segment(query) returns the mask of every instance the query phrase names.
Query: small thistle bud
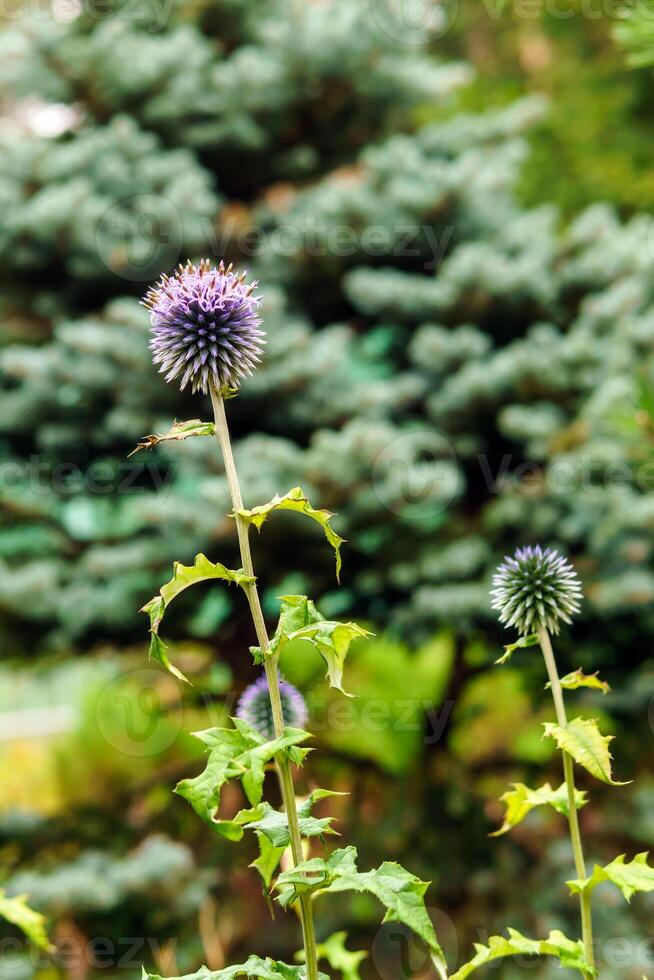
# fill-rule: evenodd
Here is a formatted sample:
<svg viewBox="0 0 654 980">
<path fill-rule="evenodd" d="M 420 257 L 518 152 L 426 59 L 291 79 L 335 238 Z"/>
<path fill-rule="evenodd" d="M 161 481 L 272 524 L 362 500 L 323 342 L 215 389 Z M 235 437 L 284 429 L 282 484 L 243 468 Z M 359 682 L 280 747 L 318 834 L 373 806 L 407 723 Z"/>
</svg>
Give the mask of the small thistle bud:
<svg viewBox="0 0 654 980">
<path fill-rule="evenodd" d="M 500 621 L 508 626 L 515 626 L 523 636 L 544 628 L 553 633 L 559 633 L 559 619 L 570 624 L 572 615 L 579 611 L 582 593 L 577 575 L 570 563 L 555 550 L 538 546 L 518 549 L 513 558 L 507 557 L 504 564 L 499 566 L 493 579 L 492 608 L 499 611 Z"/>
<path fill-rule="evenodd" d="M 251 374 L 260 360 L 265 340 L 258 311 L 259 299 L 254 293 L 257 283 L 247 284 L 244 274 L 237 274 L 221 262 L 218 268 L 212 268 L 207 258 L 196 266 L 188 262 L 171 276 L 163 275 L 157 285 L 146 294 L 143 304 L 150 311 L 152 331 L 150 345 L 155 363 L 168 382 L 178 378 L 182 391 L 190 381 L 193 391 L 208 393 L 211 386 L 217 389 L 235 388 L 243 377 Z"/>
<path fill-rule="evenodd" d="M 236 716 L 246 722 L 253 728 L 268 739 L 274 738 L 274 725 L 267 681 L 265 675 L 246 688 L 239 700 L 236 711 Z M 308 719 L 308 712 L 306 704 L 300 692 L 291 684 L 280 678 L 279 685 L 285 726 L 303 729 Z"/>
</svg>

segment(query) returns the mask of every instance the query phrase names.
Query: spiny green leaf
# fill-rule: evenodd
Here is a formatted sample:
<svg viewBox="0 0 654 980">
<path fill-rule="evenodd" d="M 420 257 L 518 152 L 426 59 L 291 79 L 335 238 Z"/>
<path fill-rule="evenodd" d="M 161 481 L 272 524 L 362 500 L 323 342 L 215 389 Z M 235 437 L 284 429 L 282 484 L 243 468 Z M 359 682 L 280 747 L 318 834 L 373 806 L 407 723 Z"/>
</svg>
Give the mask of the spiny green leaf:
<svg viewBox="0 0 654 980">
<path fill-rule="evenodd" d="M 259 856 L 249 865 L 258 871 L 263 881 L 265 888 L 269 889 L 272 878 L 278 866 L 286 847 L 275 847 L 267 836 L 257 831 L 256 835 L 259 847 Z"/>
<path fill-rule="evenodd" d="M 328 542 L 334 549 L 336 561 L 336 576 L 339 581 L 342 561 L 340 551 L 341 547 L 345 540 L 336 533 L 331 526 L 330 521 L 334 515 L 329 511 L 322 509 L 314 509 L 300 487 L 294 487 L 289 492 L 282 496 L 277 495 L 268 503 L 249 510 L 243 509 L 238 512 L 240 517 L 252 524 L 259 530 L 272 511 L 277 510 L 287 510 L 302 513 L 319 524 L 322 528 Z"/>
<path fill-rule="evenodd" d="M 215 427 L 214 423 L 194 419 L 187 421 L 174 423 L 173 427 L 166 434 L 151 434 L 144 437 L 128 456 L 132 456 L 142 449 L 151 449 L 159 443 L 167 441 L 179 441 L 196 436 L 215 436 Z"/>
<path fill-rule="evenodd" d="M 248 820 L 257 819 L 263 812 L 260 807 L 266 765 L 278 754 L 284 751 L 293 762 L 301 761 L 302 756 L 292 750 L 312 736 L 298 729 L 286 728 L 283 736 L 269 741 L 240 719 L 235 719 L 235 729 L 210 729 L 202 732 L 194 733 L 210 750 L 205 770 L 198 777 L 182 780 L 174 790 L 189 802 L 196 812 L 218 832 L 231 839 L 240 839 L 243 833 L 243 827 Z M 251 811 L 241 811 L 241 821 L 222 821 L 214 818 L 220 803 L 221 789 L 227 781 L 235 778 L 240 779 L 247 798 L 255 809 Z M 305 753 L 309 750 L 298 750 Z"/>
<path fill-rule="evenodd" d="M 49 941 L 46 931 L 46 918 L 29 907 L 26 894 L 13 897 L 7 897 L 5 891 L 0 889 L 0 916 L 20 929 L 34 945 L 46 951 L 52 951 L 53 947 Z"/>
<path fill-rule="evenodd" d="M 287 814 L 272 807 L 264 801 L 260 808 L 262 815 L 247 823 L 247 828 L 261 832 L 268 837 L 271 843 L 277 847 L 286 847 L 290 842 Z M 334 817 L 317 818 L 312 816 L 312 809 L 315 803 L 322 799 L 343 794 L 317 789 L 312 792 L 308 798 L 300 803 L 297 808 L 300 831 L 301 836 L 307 838 L 321 836 L 328 834 L 337 834 L 330 825 Z"/>
<path fill-rule="evenodd" d="M 345 891 L 366 892 L 375 896 L 386 908 L 385 921 L 395 921 L 403 923 L 413 930 L 429 947 L 435 967 L 443 980 L 448 976 L 443 952 L 438 942 L 424 903 L 424 896 L 428 885 L 394 862 L 384 862 L 380 867 L 369 872 L 361 873 L 356 868 L 357 849 L 352 846 L 335 851 L 327 860 L 316 858 L 301 863 L 291 870 L 280 875 L 275 886 L 280 892 L 279 901 L 285 907 L 294 902 L 300 893 L 333 893 Z"/>
<path fill-rule="evenodd" d="M 527 648 L 538 644 L 538 634 L 528 634 L 519 638 L 519 640 L 512 644 L 504 646 L 505 653 L 495 661 L 495 664 L 502 665 L 508 662 L 517 650 Z"/>
<path fill-rule="evenodd" d="M 605 694 L 610 691 L 610 685 L 599 678 L 597 673 L 590 675 L 585 674 L 581 668 L 580 668 L 561 678 L 560 682 L 562 687 L 569 690 L 575 690 L 581 688 L 589 688 L 601 690 Z M 547 689 L 551 688 L 551 682 L 546 685 Z"/>
<path fill-rule="evenodd" d="M 372 636 L 370 632 L 352 622 L 344 623 L 324 620 L 312 601 L 301 595 L 288 595 L 282 597 L 279 623 L 271 642 L 271 654 L 279 655 L 288 642 L 306 640 L 312 644 L 323 658 L 327 666 L 327 675 L 331 686 L 349 696 L 342 686 L 343 668 L 348 651 L 354 639 Z M 261 656 L 261 649 L 251 648 L 255 659 Z"/>
<path fill-rule="evenodd" d="M 535 791 L 522 783 L 514 783 L 511 788 L 499 798 L 506 806 L 506 814 L 501 828 L 489 836 L 496 837 L 504 834 L 517 825 L 536 807 L 543 805 L 549 805 L 564 816 L 568 816 L 568 801 L 567 788 L 565 782 L 555 791 L 548 782 Z M 585 791 L 575 790 L 576 809 L 581 809 L 587 802 L 587 795 Z"/>
<path fill-rule="evenodd" d="M 561 966 L 577 970 L 584 976 L 597 976 L 596 971 L 586 963 L 584 956 L 583 942 L 570 940 L 558 930 L 552 931 L 546 940 L 529 940 L 514 929 L 508 929 L 509 938 L 494 936 L 489 939 L 488 946 L 475 944 L 476 956 L 451 976 L 450 980 L 464 980 L 477 969 L 497 959 L 518 955 L 551 956 L 558 959 Z"/>
<path fill-rule="evenodd" d="M 167 655 L 167 648 L 159 636 L 159 627 L 168 606 L 179 594 L 189 587 L 197 583 L 213 579 L 218 579 L 243 586 L 254 583 L 254 577 L 245 575 L 241 570 L 233 571 L 218 563 L 213 563 L 202 554 L 198 554 L 192 566 L 186 566 L 176 561 L 172 579 L 162 587 L 157 595 L 142 607 L 141 611 L 149 615 L 151 640 L 150 644 L 149 657 L 157 661 L 166 669 L 179 679 L 189 683 L 184 674 L 171 664 Z"/>
<path fill-rule="evenodd" d="M 216 971 L 211 971 L 207 967 L 203 967 L 196 973 L 173 979 L 177 980 L 233 980 L 238 977 L 245 977 L 251 980 L 305 980 L 306 972 L 304 967 L 292 966 L 267 958 L 263 959 L 253 954 L 243 965 L 232 966 Z M 164 980 L 160 976 L 147 974 L 144 969 L 142 980 Z M 319 980 L 330 980 L 324 974 L 320 973 Z"/>
<path fill-rule="evenodd" d="M 554 738 L 559 748 L 567 753 L 580 765 L 596 778 L 612 785 L 625 785 L 625 783 L 613 781 L 611 767 L 612 758 L 608 747 L 613 737 L 601 735 L 596 720 L 575 718 L 564 727 L 551 723 L 545 723 L 545 736 Z"/>
<path fill-rule="evenodd" d="M 342 931 L 332 934 L 324 943 L 318 944 L 317 949 L 318 959 L 326 959 L 331 968 L 341 972 L 343 980 L 361 980 L 359 965 L 369 954 L 363 951 L 351 951 L 346 948 L 347 933 Z M 302 963 L 305 959 L 304 950 L 296 954 L 296 959 Z"/>
<path fill-rule="evenodd" d="M 654 890 L 654 869 L 648 863 L 648 852 L 641 852 L 631 862 L 625 863 L 625 855 L 621 855 L 603 867 L 596 864 L 592 875 L 588 878 L 572 880 L 567 883 L 573 893 L 591 892 L 599 884 L 606 881 L 610 881 L 620 889 L 625 899 L 629 901 L 634 893 L 650 892 Z"/>
</svg>

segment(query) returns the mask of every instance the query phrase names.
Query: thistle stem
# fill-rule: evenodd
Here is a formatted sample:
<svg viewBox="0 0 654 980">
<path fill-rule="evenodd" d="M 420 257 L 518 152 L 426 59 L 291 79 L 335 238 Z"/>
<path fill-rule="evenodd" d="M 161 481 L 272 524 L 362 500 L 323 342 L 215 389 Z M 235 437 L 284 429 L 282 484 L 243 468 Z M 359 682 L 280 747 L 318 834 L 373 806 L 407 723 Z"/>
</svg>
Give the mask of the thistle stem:
<svg viewBox="0 0 654 980">
<path fill-rule="evenodd" d="M 244 508 L 231 446 L 223 396 L 212 387 L 210 391 L 214 414 L 217 437 L 222 455 L 235 518 L 243 571 L 246 575 L 255 577 L 249 539 L 249 525 L 238 513 Z M 284 732 L 284 718 L 278 678 L 278 658 L 270 653 L 270 644 L 259 596 L 256 581 L 243 587 L 249 604 L 258 642 L 262 652 L 269 692 L 274 726 L 275 736 L 280 738 Z M 285 755 L 279 754 L 276 759 L 276 764 L 283 802 L 288 821 L 291 852 L 294 866 L 304 861 L 293 780 L 289 762 Z M 307 980 L 318 980 L 316 944 L 311 896 L 301 894 L 299 900 L 307 974 Z"/>
<path fill-rule="evenodd" d="M 587 876 L 576 802 L 573 758 L 567 752 L 562 751 L 565 782 L 567 789 L 569 829 L 577 876 L 582 880 Z M 567 718 L 562 689 L 550 637 L 546 628 L 542 627 L 538 629 L 538 639 L 543 654 L 551 688 L 558 725 L 563 727 L 567 725 Z M 590 895 L 582 891 L 580 895 L 580 903 L 583 943 L 586 962 L 594 968 L 594 947 Z"/>
</svg>

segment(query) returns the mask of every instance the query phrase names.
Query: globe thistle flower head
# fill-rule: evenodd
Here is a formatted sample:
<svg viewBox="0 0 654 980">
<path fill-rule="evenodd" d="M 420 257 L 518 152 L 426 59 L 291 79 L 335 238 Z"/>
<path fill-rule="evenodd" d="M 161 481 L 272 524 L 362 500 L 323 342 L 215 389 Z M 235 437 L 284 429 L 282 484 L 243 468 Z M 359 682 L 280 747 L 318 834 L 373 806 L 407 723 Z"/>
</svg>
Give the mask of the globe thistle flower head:
<svg viewBox="0 0 654 980">
<path fill-rule="evenodd" d="M 269 740 L 275 737 L 273 720 L 267 680 L 265 674 L 245 689 L 239 700 L 236 710 L 236 715 Z M 308 719 L 307 706 L 300 692 L 291 684 L 280 678 L 279 683 L 284 722 L 287 727 L 303 729 Z"/>
<path fill-rule="evenodd" d="M 150 347 L 156 364 L 168 383 L 177 379 L 182 390 L 190 383 L 194 392 L 235 388 L 244 377 L 252 373 L 262 356 L 265 335 L 260 328 L 261 319 L 258 313 L 259 299 L 254 293 L 257 283 L 246 283 L 246 273 L 238 274 L 221 262 L 215 269 L 207 258 L 195 266 L 189 261 L 171 276 L 163 275 L 159 281 L 145 296 L 142 304 L 150 311 L 151 323 Z"/>
<path fill-rule="evenodd" d="M 491 594 L 493 609 L 498 610 L 500 621 L 508 626 L 515 626 L 523 636 L 532 633 L 543 627 L 552 633 L 559 633 L 559 621 L 570 623 L 571 617 L 579 611 L 582 594 L 578 578 L 571 564 L 554 549 L 536 546 L 518 549 L 513 557 L 507 557 L 494 576 Z"/>
</svg>

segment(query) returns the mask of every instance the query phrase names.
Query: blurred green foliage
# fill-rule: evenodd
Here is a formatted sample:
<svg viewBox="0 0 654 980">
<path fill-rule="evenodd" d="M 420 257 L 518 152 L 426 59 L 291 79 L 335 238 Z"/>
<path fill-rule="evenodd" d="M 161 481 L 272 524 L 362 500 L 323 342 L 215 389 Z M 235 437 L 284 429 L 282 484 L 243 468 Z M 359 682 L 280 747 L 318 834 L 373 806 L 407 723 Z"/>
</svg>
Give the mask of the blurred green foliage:
<svg viewBox="0 0 654 980">
<path fill-rule="evenodd" d="M 473 62 L 478 73 L 474 83 L 461 94 L 459 107 L 479 111 L 509 103 L 518 96 L 537 92 L 548 98 L 548 113 L 529 137 L 531 165 L 522 172 L 517 188 L 521 198 L 530 207 L 546 200 L 555 202 L 568 219 L 582 208 L 601 200 L 617 206 L 624 215 L 654 207 L 654 181 L 651 164 L 651 128 L 654 121 L 650 97 L 651 73 L 642 70 L 651 63 L 653 14 L 646 3 L 597 3 L 592 0 L 562 0 L 556 4 L 538 3 L 477 4 L 474 0 L 461 0 L 457 15 L 444 42 L 452 52 Z M 614 34 L 631 54 L 630 63 L 641 70 L 627 72 L 625 53 L 614 44 Z M 433 110 L 424 109 L 420 115 L 433 116 Z"/>
<path fill-rule="evenodd" d="M 307 765 L 303 782 L 352 792 L 339 805 L 342 830 L 370 867 L 393 855 L 435 885 L 430 895 L 452 962 L 507 921 L 529 934 L 574 927 L 575 911 L 560 885 L 571 861 L 558 817 L 533 814 L 511 839 L 487 840 L 502 818 L 498 798 L 510 782 L 560 777 L 538 727 L 549 711 L 540 661 L 527 650 L 507 668 L 491 667 L 505 638 L 489 614 L 487 591 L 492 567 L 514 545 L 539 540 L 562 547 L 576 561 L 588 597 L 581 620 L 559 643 L 563 668 L 602 669 L 614 690 L 601 707 L 615 716 L 617 772 L 636 781 L 613 799 L 599 790 L 582 814 L 592 860 L 647 847 L 652 837 L 653 600 L 654 252 L 650 219 L 635 213 L 653 204 L 650 73 L 627 72 L 608 17 L 517 20 L 509 9 L 493 19 L 467 1 L 449 33 L 436 43 L 353 2 L 291 4 L 276 0 L 179 1 L 171 5 L 83 7 L 76 17 L 18 15 L 0 30 L 0 81 L 3 87 L 0 249 L 0 642 L 12 677 L 0 684 L 0 719 L 15 709 L 70 719 L 66 732 L 8 738 L 2 764 L 1 874 L 55 918 L 55 938 L 79 951 L 76 968 L 5 957 L 1 979 L 118 973 L 121 936 L 149 937 L 119 974 L 136 977 L 142 959 L 165 975 L 238 958 L 245 948 L 291 958 L 294 931 L 282 917 L 273 922 L 239 851 L 211 839 L 169 787 L 200 763 L 189 732 L 218 723 L 234 709 L 234 694 L 253 678 L 241 595 L 203 585 L 169 614 L 175 660 L 197 685 L 185 692 L 146 666 L 146 621 L 137 610 L 169 576 L 172 560 L 191 561 L 198 550 L 230 565 L 236 552 L 225 481 L 214 445 L 199 438 L 126 459 L 139 438 L 209 409 L 162 382 L 149 363 L 147 317 L 137 301 L 150 279 L 188 254 L 224 254 L 260 277 L 269 345 L 265 363 L 229 408 L 248 507 L 300 483 L 316 505 L 338 512 L 337 529 L 347 540 L 341 590 L 320 533 L 284 514 L 272 517 L 255 541 L 267 613 L 273 622 L 280 594 L 309 591 L 325 614 L 362 619 L 381 636 L 353 652 L 350 685 L 360 696 L 352 708 L 328 694 L 301 648 L 288 652 L 287 673 L 308 695 L 320 751 Z M 597 889 L 606 980 L 639 978 L 653 966 L 635 937 L 647 932 L 648 898 L 623 911 Z M 352 948 L 373 948 L 363 976 L 402 977 L 404 949 L 376 927 L 370 906 L 359 898 L 330 905 L 324 935 L 348 927 Z M 97 968 L 86 944 L 105 935 L 115 944 L 106 967 Z M 234 814 L 242 802 L 237 791 L 223 803 Z M 630 946 L 627 964 L 616 952 L 618 939 Z M 574 696 L 596 709 L 592 693 Z"/>
</svg>

